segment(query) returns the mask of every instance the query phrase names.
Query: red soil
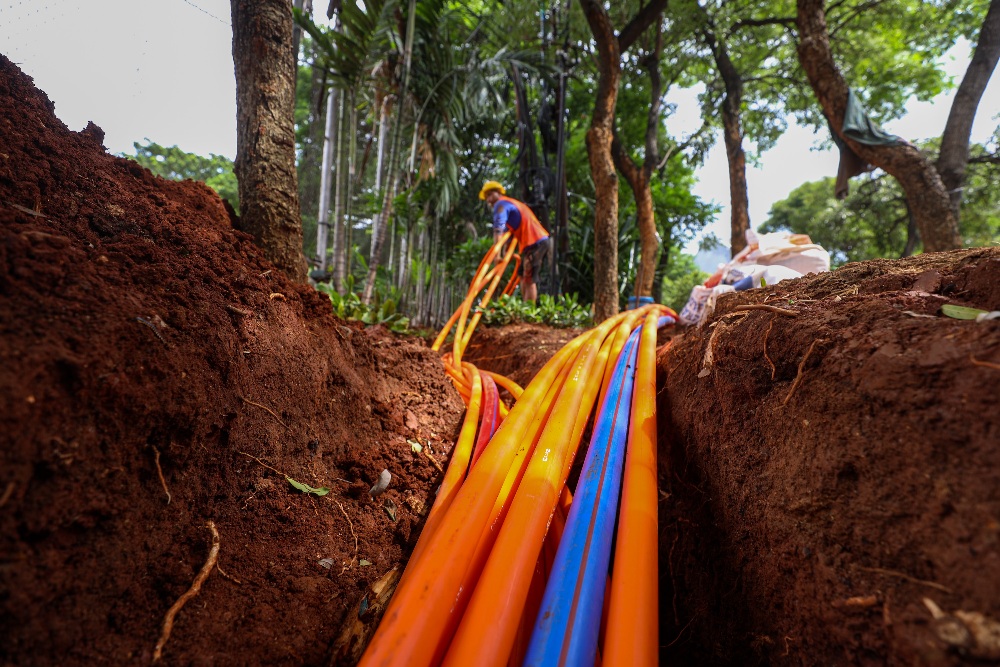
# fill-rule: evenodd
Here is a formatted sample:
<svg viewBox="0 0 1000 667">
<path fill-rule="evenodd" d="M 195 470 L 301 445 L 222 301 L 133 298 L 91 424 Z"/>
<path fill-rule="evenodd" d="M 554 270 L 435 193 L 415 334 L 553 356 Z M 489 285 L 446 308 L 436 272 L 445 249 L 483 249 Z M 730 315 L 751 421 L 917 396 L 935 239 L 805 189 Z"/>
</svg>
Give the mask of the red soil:
<svg viewBox="0 0 1000 667">
<path fill-rule="evenodd" d="M 440 360 L 423 345 L 343 323 L 332 316 L 329 301 L 310 288 L 293 284 L 266 262 L 248 236 L 236 230 L 217 195 L 199 183 L 161 181 L 135 163 L 106 154 L 98 127 L 71 133 L 53 114 L 53 106 L 9 60 L 0 56 L 0 504 L 0 664 L 148 664 L 165 612 L 188 587 L 208 557 L 210 519 L 221 533 L 220 566 L 179 615 L 163 656 L 167 664 L 324 664 L 341 624 L 353 618 L 367 586 L 406 557 L 416 538 L 422 508 L 436 488 L 438 473 L 427 458 L 413 454 L 405 439 L 419 437 L 443 463 L 460 423 L 462 403 L 442 372 Z M 333 488 L 325 498 L 299 493 L 281 476 L 241 451 L 309 486 Z M 394 475 L 388 491 L 375 502 L 366 492 L 384 467 Z M 171 499 L 169 505 L 157 472 L 157 455 Z M 395 507 L 395 521 L 383 506 L 388 499 Z"/>
<path fill-rule="evenodd" d="M 337 321 L 324 298 L 274 272 L 207 187 L 162 181 L 131 162 L 106 155 L 96 127 L 74 134 L 53 116 L 51 103 L 8 61 L 0 56 L 0 628 L 0 664 L 148 664 L 166 609 L 187 589 L 208 554 L 210 519 L 221 533 L 220 566 L 180 614 L 164 655 L 167 664 L 327 664 L 340 626 L 353 620 L 369 585 L 407 556 L 439 474 L 426 458 L 412 454 L 406 438 L 431 439 L 442 464 L 458 428 L 462 405 L 426 346 Z M 1000 250 L 994 248 L 867 263 L 721 299 L 714 327 L 686 330 L 660 351 L 661 639 L 664 665 L 797 664 L 955 665 L 985 654 L 971 639 L 950 648 L 938 636 L 958 615 L 934 621 L 921 598 L 931 598 L 947 613 L 964 610 L 1000 620 L 1000 321 L 964 322 L 940 316 L 945 301 L 1000 310 Z M 523 383 L 575 332 L 520 325 L 476 331 L 467 359 Z M 309 485 L 333 487 L 325 498 L 298 493 L 277 473 L 242 452 Z M 378 502 L 366 493 L 383 467 L 394 480 Z M 795 318 L 760 309 L 738 314 L 736 305 L 765 302 L 798 312 Z M 168 505 L 156 468 L 157 453 L 172 500 Z"/>
<path fill-rule="evenodd" d="M 661 433 L 661 607 L 663 662 L 673 664 L 841 664 L 956 665 L 989 652 L 974 642 L 948 647 L 937 635 L 956 618 L 935 621 L 922 599 L 930 598 L 946 612 L 962 610 L 1000 619 L 1000 321 L 961 321 L 942 316 L 939 306 L 949 303 L 1000 310 L 1000 248 L 925 255 L 899 261 L 878 260 L 721 299 L 713 327 L 689 330 L 659 354 L 666 378 L 659 402 Z M 765 302 L 798 312 L 797 318 L 762 310 L 738 313 L 736 305 Z M 709 345 L 715 358 L 707 373 L 704 359 Z M 994 645 L 993 660 L 1000 659 L 1000 645 Z"/>
</svg>

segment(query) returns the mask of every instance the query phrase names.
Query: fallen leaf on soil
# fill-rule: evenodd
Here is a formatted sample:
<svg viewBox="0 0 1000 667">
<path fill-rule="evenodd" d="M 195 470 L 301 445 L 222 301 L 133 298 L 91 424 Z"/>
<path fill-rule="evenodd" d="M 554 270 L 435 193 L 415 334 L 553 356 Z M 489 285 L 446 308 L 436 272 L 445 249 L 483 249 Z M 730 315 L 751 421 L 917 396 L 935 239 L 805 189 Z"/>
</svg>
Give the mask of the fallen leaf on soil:
<svg viewBox="0 0 1000 667">
<path fill-rule="evenodd" d="M 286 476 L 286 480 L 295 488 L 303 492 L 314 494 L 321 497 L 329 493 L 330 489 L 326 487 L 322 487 L 316 488 L 297 481 L 291 478 Z"/>
<path fill-rule="evenodd" d="M 950 304 L 945 304 L 941 306 L 941 310 L 944 315 L 957 319 L 966 320 L 973 320 L 982 314 L 988 314 L 984 310 Z"/>
<path fill-rule="evenodd" d="M 411 451 L 418 454 L 422 451 L 423 447 L 419 442 L 412 440 L 407 440 L 411 447 Z"/>
<path fill-rule="evenodd" d="M 396 521 L 396 507 L 392 500 L 387 498 L 382 506 L 392 521 Z"/>
<path fill-rule="evenodd" d="M 362 566 L 369 566 L 373 563 L 367 560 L 363 559 L 359 561 L 359 565 Z"/>
</svg>

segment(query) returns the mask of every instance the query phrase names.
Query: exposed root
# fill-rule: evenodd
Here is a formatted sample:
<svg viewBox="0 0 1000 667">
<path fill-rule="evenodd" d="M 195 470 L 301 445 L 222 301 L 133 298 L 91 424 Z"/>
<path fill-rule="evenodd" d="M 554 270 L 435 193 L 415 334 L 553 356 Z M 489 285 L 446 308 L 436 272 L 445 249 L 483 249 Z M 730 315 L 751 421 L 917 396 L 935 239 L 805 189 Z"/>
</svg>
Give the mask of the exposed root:
<svg viewBox="0 0 1000 667">
<path fill-rule="evenodd" d="M 722 322 L 718 323 L 710 337 L 704 354 L 702 368 L 698 375 L 699 378 L 706 377 L 711 373 L 711 369 L 714 362 L 714 343 L 716 338 L 726 325 Z"/>
<path fill-rule="evenodd" d="M 348 569 L 353 566 L 357 559 L 358 547 L 358 538 L 354 530 L 353 525 L 348 515 L 339 501 L 336 501 L 338 506 L 348 522 L 351 533 L 354 538 L 355 545 L 354 554 L 350 563 L 344 566 L 340 574 L 343 574 Z"/>
<path fill-rule="evenodd" d="M 254 460 L 261 465 L 266 468 L 284 477 L 289 477 L 287 474 L 267 464 L 257 457 L 249 454 L 245 452 L 238 450 L 238 453 Z"/>
<path fill-rule="evenodd" d="M 728 313 L 721 318 L 732 316 L 737 316 L 741 319 L 730 321 L 726 321 L 720 318 L 714 325 L 714 330 L 709 340 L 703 359 L 703 366 L 701 370 L 698 374 L 699 379 L 710 375 L 714 360 L 714 349 L 716 337 L 725 329 L 740 323 L 747 317 L 748 313 Z"/>
<path fill-rule="evenodd" d="M 246 403 L 262 409 L 270 414 L 280 423 L 287 429 L 291 430 L 288 426 L 276 413 L 266 406 L 255 402 L 245 398 L 241 396 L 240 398 Z"/>
<path fill-rule="evenodd" d="M 0 508 L 2 508 L 8 501 L 13 494 L 14 489 L 15 485 L 13 481 L 8 483 L 8 484 L 3 493 L 0 497 Z"/>
<path fill-rule="evenodd" d="M 815 339 L 812 343 L 803 357 L 799 364 L 797 374 L 793 382 L 787 395 L 781 405 L 785 406 L 791 398 L 799 385 L 803 376 L 803 372 L 806 362 L 817 343 L 822 342 L 826 342 L 821 339 Z"/>
<path fill-rule="evenodd" d="M 423 453 L 440 473 L 444 473 L 444 470 L 441 464 L 429 453 L 428 448 L 426 446 L 421 449 Z"/>
<path fill-rule="evenodd" d="M 210 551 L 207 560 L 195 578 L 189 590 L 182 595 L 169 609 L 163 621 L 161 635 L 155 647 L 152 658 L 153 662 L 159 661 L 162 656 L 164 646 L 168 640 L 172 631 L 175 617 L 182 607 L 192 598 L 198 594 L 202 585 L 216 565 L 220 546 L 220 537 L 213 521 L 208 521 L 206 525 L 212 533 L 212 539 Z"/>
<path fill-rule="evenodd" d="M 239 585 L 242 585 L 242 582 L 233 576 L 226 573 L 217 562 L 216 568 L 220 575 L 227 579 L 228 579 Z"/>
<path fill-rule="evenodd" d="M 225 307 L 227 311 L 231 312 L 231 313 L 245 317 L 249 317 L 253 315 L 251 311 L 239 308 L 228 303 Z"/>
<path fill-rule="evenodd" d="M 990 368 L 997 370 L 1000 370 L 1000 364 L 985 361 L 977 360 L 974 356 L 970 354 L 969 357 L 970 362 L 975 365 Z"/>
<path fill-rule="evenodd" d="M 918 584 L 930 587 L 948 593 L 953 593 L 952 589 L 935 582 L 918 579 L 899 571 L 891 570 L 880 568 L 876 568 L 857 566 L 857 569 L 884 575 L 897 577 Z"/>
<path fill-rule="evenodd" d="M 797 317 L 799 313 L 791 310 L 785 309 L 768 304 L 744 304 L 733 308 L 734 311 L 764 310 L 770 312 L 791 317 Z"/>
<path fill-rule="evenodd" d="M 152 448 L 154 452 L 154 461 L 161 484 L 167 498 L 167 504 L 169 505 L 172 498 L 163 474 L 160 462 L 160 452 L 154 445 Z"/>
<path fill-rule="evenodd" d="M 767 344 L 768 336 L 770 332 L 773 325 L 774 319 L 772 318 L 769 322 L 769 324 L 764 337 L 763 344 L 763 353 L 764 357 L 768 362 L 772 368 L 771 379 L 773 381 L 775 380 L 776 370 L 775 365 L 768 355 L 767 348 Z"/>
</svg>

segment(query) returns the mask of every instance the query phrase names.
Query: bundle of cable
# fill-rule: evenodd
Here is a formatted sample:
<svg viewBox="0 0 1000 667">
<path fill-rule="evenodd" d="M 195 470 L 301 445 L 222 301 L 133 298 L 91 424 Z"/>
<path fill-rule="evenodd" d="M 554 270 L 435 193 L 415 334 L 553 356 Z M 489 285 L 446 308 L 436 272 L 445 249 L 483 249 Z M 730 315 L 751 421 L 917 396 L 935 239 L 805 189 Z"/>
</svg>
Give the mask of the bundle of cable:
<svg viewBox="0 0 1000 667">
<path fill-rule="evenodd" d="M 483 259 L 466 299 L 434 344 L 437 350 L 457 321 L 453 351 L 443 357 L 449 375 L 468 402 L 466 417 L 435 502 L 398 587 L 360 664 L 425 666 L 595 664 L 602 635 L 605 661 L 614 664 L 655 664 L 658 648 L 656 582 L 655 348 L 657 326 L 673 321 L 673 311 L 653 304 L 615 316 L 563 346 L 523 390 L 505 378 L 481 371 L 460 359 L 478 318 L 467 319 L 472 304 L 483 289 L 487 290 L 480 303 L 487 302 L 513 255 L 513 243 L 494 268 L 489 267 L 506 239 L 501 239 Z M 594 406 L 599 405 L 589 450 L 574 500 L 566 486 L 570 469 Z M 619 528 L 611 588 L 606 588 L 616 514 Z M 508 411 L 498 397 L 497 384 L 509 389 L 517 401 Z M 601 608 L 609 600 L 606 629 L 600 633 Z M 620 514 L 618 488 L 624 484 Z M 627 600 L 615 591 L 626 586 Z"/>
</svg>

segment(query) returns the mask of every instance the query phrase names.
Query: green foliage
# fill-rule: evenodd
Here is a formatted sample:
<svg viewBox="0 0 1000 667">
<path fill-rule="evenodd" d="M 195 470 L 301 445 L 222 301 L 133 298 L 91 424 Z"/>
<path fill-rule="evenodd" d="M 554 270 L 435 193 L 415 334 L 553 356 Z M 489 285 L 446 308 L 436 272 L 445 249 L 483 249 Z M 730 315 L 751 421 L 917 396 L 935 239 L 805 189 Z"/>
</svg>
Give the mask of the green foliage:
<svg viewBox="0 0 1000 667">
<path fill-rule="evenodd" d="M 988 311 L 974 308 L 960 306 L 952 304 L 945 304 L 941 306 L 942 313 L 947 316 L 955 319 L 966 320 L 975 320 L 981 315 L 988 314 Z"/>
<path fill-rule="evenodd" d="M 663 279 L 662 296 L 661 302 L 679 312 L 686 303 L 694 286 L 703 284 L 709 275 L 696 267 L 694 256 L 674 250 L 670 255 L 668 265 Z"/>
<path fill-rule="evenodd" d="M 286 476 L 286 479 L 292 487 L 304 493 L 311 494 L 322 497 L 328 494 L 330 490 L 328 487 L 313 487 L 295 480 L 290 477 Z"/>
<path fill-rule="evenodd" d="M 218 193 L 220 197 L 226 200 L 238 211 L 239 207 L 239 192 L 237 180 L 233 168 L 233 162 L 226 157 L 214 154 L 205 157 L 183 151 L 178 146 L 164 147 L 146 138 L 146 144 L 133 143 L 136 154 L 123 156 L 137 162 L 158 176 L 172 180 L 182 180 L 189 179 L 203 182 Z"/>
<path fill-rule="evenodd" d="M 909 214 L 905 197 L 897 181 L 880 170 L 852 180 L 851 192 L 845 200 L 839 201 L 834 198 L 834 181 L 832 177 L 805 183 L 793 190 L 786 199 L 777 202 L 771 207 L 768 220 L 759 228 L 763 233 L 784 230 L 807 234 L 831 253 L 831 262 L 835 267 L 847 262 L 902 255 L 907 245 Z M 996 244 L 1000 239 L 1000 193 L 995 186 L 997 165 L 972 161 L 968 166 L 960 219 L 960 231 L 966 246 L 982 246 Z M 971 156 L 983 155 L 987 149 L 981 145 L 971 147 Z M 933 154 L 938 144 L 935 140 L 921 147 Z"/>
<path fill-rule="evenodd" d="M 592 317 L 588 309 L 579 303 L 575 294 L 567 294 L 557 297 L 540 294 L 536 305 L 515 296 L 505 295 L 490 303 L 483 313 L 483 323 L 492 326 L 501 326 L 520 322 L 527 323 L 545 324 L 559 328 L 582 328 L 592 325 Z"/>
<path fill-rule="evenodd" d="M 346 278 L 344 294 L 339 293 L 330 283 L 319 283 L 316 289 L 330 297 L 334 313 L 342 319 L 361 322 L 367 325 L 376 325 L 380 324 L 397 333 L 409 333 L 409 319 L 397 311 L 399 292 L 395 288 L 377 285 L 374 301 L 369 307 L 361 301 L 360 293 L 355 291 L 354 277 L 350 275 Z"/>
<path fill-rule="evenodd" d="M 492 234 L 484 237 L 470 239 L 456 246 L 446 259 L 446 265 L 449 275 L 455 276 L 458 281 L 467 285 L 472 279 L 481 261 L 493 244 Z"/>
</svg>

